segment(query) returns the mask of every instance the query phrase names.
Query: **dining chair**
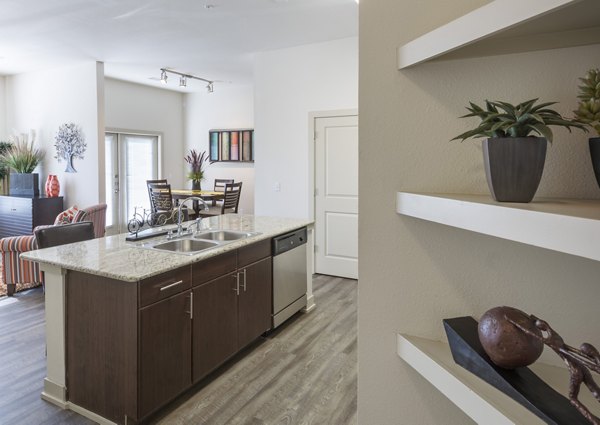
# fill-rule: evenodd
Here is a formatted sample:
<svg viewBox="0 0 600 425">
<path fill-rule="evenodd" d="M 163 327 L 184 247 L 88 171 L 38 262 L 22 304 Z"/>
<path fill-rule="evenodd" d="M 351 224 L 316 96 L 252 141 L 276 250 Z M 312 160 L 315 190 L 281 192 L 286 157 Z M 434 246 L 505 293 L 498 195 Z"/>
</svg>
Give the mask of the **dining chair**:
<svg viewBox="0 0 600 425">
<path fill-rule="evenodd" d="M 164 222 L 166 224 L 172 224 L 178 219 L 173 216 L 173 212 L 176 207 L 172 196 L 170 184 L 166 183 L 166 180 L 148 180 L 147 183 L 150 201 L 151 211 L 157 219 L 157 223 L 160 223 L 164 220 L 159 220 L 159 216 L 163 215 L 165 217 Z M 182 210 L 184 218 L 183 220 L 186 221 L 190 218 L 190 212 L 185 206 Z"/>
<path fill-rule="evenodd" d="M 241 196 L 242 182 L 230 183 L 225 185 L 224 193 L 224 197 L 221 205 L 213 206 L 209 207 L 208 210 L 200 210 L 199 215 L 202 217 L 207 217 L 229 213 L 237 213 L 238 211 L 239 201 Z"/>
<path fill-rule="evenodd" d="M 213 191 L 218 192 L 224 192 L 225 190 L 225 185 L 234 183 L 234 179 L 215 179 L 214 182 L 214 187 Z"/>
</svg>

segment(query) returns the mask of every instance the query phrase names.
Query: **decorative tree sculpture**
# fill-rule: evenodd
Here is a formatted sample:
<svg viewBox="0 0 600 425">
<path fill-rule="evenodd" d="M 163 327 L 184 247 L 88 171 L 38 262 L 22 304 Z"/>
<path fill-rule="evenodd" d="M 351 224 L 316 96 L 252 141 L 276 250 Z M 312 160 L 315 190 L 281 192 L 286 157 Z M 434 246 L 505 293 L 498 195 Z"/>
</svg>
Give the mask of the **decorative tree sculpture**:
<svg viewBox="0 0 600 425">
<path fill-rule="evenodd" d="M 65 172 L 73 173 L 77 172 L 73 165 L 73 159 L 76 158 L 83 159 L 86 148 L 85 137 L 80 127 L 73 123 L 66 123 L 61 125 L 55 138 L 56 158 L 60 162 L 63 158 L 67 163 Z"/>
</svg>

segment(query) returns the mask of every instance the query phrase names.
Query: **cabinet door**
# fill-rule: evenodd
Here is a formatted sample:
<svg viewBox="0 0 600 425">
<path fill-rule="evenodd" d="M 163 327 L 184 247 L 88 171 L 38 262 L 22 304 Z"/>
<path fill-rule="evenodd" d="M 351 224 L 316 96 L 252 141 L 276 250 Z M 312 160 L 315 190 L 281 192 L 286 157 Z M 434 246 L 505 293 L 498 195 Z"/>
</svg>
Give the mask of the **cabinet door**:
<svg viewBox="0 0 600 425">
<path fill-rule="evenodd" d="M 140 338 L 139 359 L 140 363 L 139 376 L 139 418 L 144 417 L 176 396 L 191 385 L 191 291 L 187 291 L 151 305 L 140 310 Z"/>
<path fill-rule="evenodd" d="M 263 333 L 271 328 L 272 292 L 272 258 L 270 257 L 250 265 L 238 271 L 240 275 L 240 293 L 238 303 L 238 342 L 239 348 L 244 347 Z"/>
<path fill-rule="evenodd" d="M 237 325 L 238 321 L 237 312 L 237 274 L 232 273 L 201 285 L 193 289 L 194 299 L 193 346 L 193 382 L 197 381 L 216 368 L 237 351 Z"/>
</svg>

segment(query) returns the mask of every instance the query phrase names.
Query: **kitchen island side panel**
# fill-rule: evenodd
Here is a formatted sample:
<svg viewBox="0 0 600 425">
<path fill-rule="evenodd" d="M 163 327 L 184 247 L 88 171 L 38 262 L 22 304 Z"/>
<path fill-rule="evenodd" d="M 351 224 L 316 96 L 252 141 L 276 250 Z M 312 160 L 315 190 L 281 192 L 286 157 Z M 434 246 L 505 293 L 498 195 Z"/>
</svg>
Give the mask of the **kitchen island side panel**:
<svg viewBox="0 0 600 425">
<path fill-rule="evenodd" d="M 138 338 L 137 334 L 138 322 L 138 284 L 134 282 L 125 282 L 75 271 L 69 271 L 67 275 L 66 290 L 66 347 L 67 381 L 68 401 L 96 413 L 116 423 L 125 423 L 126 415 L 130 424 L 137 419 L 137 398 Z"/>
</svg>

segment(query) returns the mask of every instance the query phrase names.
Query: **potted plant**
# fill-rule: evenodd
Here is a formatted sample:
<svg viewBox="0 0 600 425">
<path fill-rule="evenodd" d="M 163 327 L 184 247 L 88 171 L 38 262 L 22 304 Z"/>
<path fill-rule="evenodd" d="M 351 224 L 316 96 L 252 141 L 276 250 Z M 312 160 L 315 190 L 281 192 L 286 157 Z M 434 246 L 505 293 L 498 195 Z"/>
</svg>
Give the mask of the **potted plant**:
<svg viewBox="0 0 600 425">
<path fill-rule="evenodd" d="M 7 178 L 10 170 L 5 165 L 0 163 L 0 182 L 1 186 L 0 193 L 3 194 L 7 194 L 8 184 L 8 180 Z M 0 141 L 0 158 L 13 146 L 11 142 Z"/>
<path fill-rule="evenodd" d="M 201 182 L 204 178 L 204 167 L 206 162 L 208 162 L 208 157 L 206 154 L 206 150 L 199 154 L 195 149 L 191 149 L 189 154 L 184 157 L 184 159 L 190 166 L 190 170 L 187 175 L 188 179 L 192 181 L 192 190 L 201 190 Z"/>
<path fill-rule="evenodd" d="M 39 149 L 34 147 L 35 132 L 31 130 L 31 142 L 28 142 L 28 137 L 24 134 L 17 136 L 11 136 L 10 141 L 12 145 L 5 153 L 0 156 L 0 160 L 1 164 L 15 172 L 10 174 L 9 183 L 9 191 L 10 195 L 23 196 L 39 196 L 39 175 L 33 172 L 44 157 L 44 153 Z"/>
<path fill-rule="evenodd" d="M 587 131 L 582 123 L 575 119 L 564 118 L 557 111 L 547 108 L 557 102 L 537 103 L 538 99 L 533 99 L 514 105 L 501 101 L 486 101 L 484 109 L 473 102 L 466 108 L 470 113 L 460 118 L 477 117 L 482 121 L 477 127 L 457 136 L 453 140 L 459 139 L 463 140 L 473 137 L 488 137 L 483 143 L 484 167 L 489 188 L 494 199 L 500 202 L 530 202 L 538 188 L 543 171 L 547 146 L 547 142 L 552 142 L 553 136 L 550 126 L 566 127 L 570 132 L 572 127 Z"/>
<path fill-rule="evenodd" d="M 578 109 L 574 111 L 576 118 L 591 128 L 600 136 L 600 69 L 590 69 L 584 78 L 579 79 L 582 83 L 579 87 L 579 100 Z M 589 139 L 589 146 L 592 163 L 597 182 L 600 186 L 600 137 L 593 137 Z"/>
</svg>

